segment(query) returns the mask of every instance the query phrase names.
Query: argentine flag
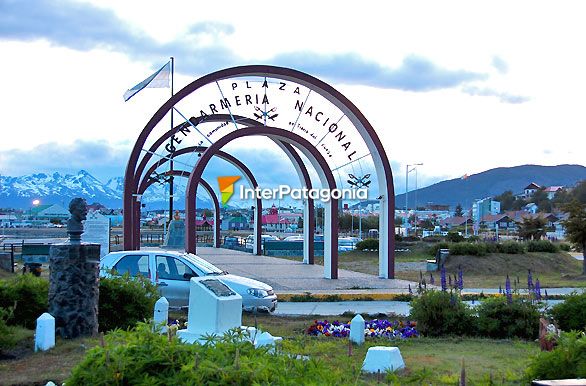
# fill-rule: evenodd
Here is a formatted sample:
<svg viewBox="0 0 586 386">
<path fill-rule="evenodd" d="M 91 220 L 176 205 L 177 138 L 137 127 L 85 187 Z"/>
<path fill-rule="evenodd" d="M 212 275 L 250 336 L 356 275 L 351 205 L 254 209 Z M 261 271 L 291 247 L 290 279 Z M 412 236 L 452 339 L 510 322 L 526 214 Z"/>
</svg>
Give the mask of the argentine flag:
<svg viewBox="0 0 586 386">
<path fill-rule="evenodd" d="M 124 100 L 127 101 L 133 96 L 140 91 L 145 88 L 166 88 L 170 87 L 170 66 L 171 62 L 169 60 L 166 64 L 153 74 L 147 78 L 124 93 Z"/>
</svg>

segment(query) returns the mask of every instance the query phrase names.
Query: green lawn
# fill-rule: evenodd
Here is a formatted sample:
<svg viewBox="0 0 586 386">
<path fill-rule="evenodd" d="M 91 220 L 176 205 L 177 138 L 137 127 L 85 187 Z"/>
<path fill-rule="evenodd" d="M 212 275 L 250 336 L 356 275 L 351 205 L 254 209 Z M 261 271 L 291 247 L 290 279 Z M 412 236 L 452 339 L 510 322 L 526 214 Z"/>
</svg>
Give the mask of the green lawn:
<svg viewBox="0 0 586 386">
<path fill-rule="evenodd" d="M 251 314 L 243 314 L 243 325 L 257 325 L 263 330 L 284 338 L 282 346 L 284 351 L 297 355 L 307 355 L 314 358 L 321 358 L 324 365 L 334 370 L 343 372 L 343 379 L 352 381 L 339 384 L 376 384 L 380 381 L 393 384 L 431 384 L 436 385 L 457 384 L 461 370 L 462 359 L 465 363 L 466 377 L 468 384 L 489 384 L 492 378 L 493 384 L 522 384 L 525 370 L 532 356 L 536 355 L 539 350 L 537 343 L 532 342 L 467 338 L 418 338 L 406 340 L 367 339 L 365 345 L 359 347 L 354 346 L 350 357 L 348 339 L 306 336 L 304 332 L 315 319 L 310 316 L 287 318 L 261 314 L 255 316 Z M 72 368 L 82 360 L 88 349 L 98 344 L 99 339 L 90 339 L 58 340 L 55 348 L 46 352 L 32 353 L 32 339 L 30 335 L 22 344 L 29 349 L 25 356 L 16 360 L 0 360 L 0 384 L 44 384 L 49 380 L 61 382 L 67 378 Z M 393 375 L 381 376 L 362 374 L 360 368 L 368 348 L 374 346 L 398 346 L 408 368 Z M 324 319 L 348 322 L 344 317 L 332 316 Z"/>
</svg>

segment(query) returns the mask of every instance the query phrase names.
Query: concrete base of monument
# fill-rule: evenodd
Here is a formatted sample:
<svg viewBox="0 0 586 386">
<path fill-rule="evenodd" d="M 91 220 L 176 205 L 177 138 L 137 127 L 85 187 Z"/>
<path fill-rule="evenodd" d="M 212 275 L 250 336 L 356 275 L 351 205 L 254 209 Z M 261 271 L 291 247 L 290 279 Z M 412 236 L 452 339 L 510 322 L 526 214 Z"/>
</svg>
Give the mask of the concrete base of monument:
<svg viewBox="0 0 586 386">
<path fill-rule="evenodd" d="M 256 348 L 266 346 L 275 346 L 282 341 L 282 337 L 277 337 L 273 336 L 268 332 L 263 332 L 254 327 L 242 326 L 239 328 L 245 333 L 245 339 L 250 341 Z M 191 332 L 187 329 L 177 331 L 177 337 L 183 342 L 191 344 L 197 343 L 202 344 L 209 340 L 210 333 L 203 333 Z"/>
<path fill-rule="evenodd" d="M 362 367 L 362 371 L 372 373 L 391 371 L 392 372 L 404 368 L 405 364 L 398 347 L 375 346 L 369 348 Z"/>
</svg>

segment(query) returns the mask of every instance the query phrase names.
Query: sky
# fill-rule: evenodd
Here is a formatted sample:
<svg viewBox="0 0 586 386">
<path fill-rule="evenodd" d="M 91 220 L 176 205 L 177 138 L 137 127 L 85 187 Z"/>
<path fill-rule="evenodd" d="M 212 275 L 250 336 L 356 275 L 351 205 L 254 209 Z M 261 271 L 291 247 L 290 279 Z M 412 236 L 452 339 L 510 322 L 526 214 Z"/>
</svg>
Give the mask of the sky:
<svg viewBox="0 0 586 386">
<path fill-rule="evenodd" d="M 586 164 L 582 148 L 586 139 L 584 105 L 586 57 L 583 48 L 586 30 L 580 1 L 549 2 L 541 1 L 437 1 L 285 2 L 251 1 L 194 2 L 189 0 L 164 2 L 99 0 L 35 1 L 0 0 L 0 73 L 4 74 L 0 94 L 0 175 L 15 176 L 39 172 L 73 173 L 82 168 L 104 181 L 123 174 L 132 145 L 149 118 L 170 95 L 169 89 L 146 89 L 125 103 L 122 94 L 175 56 L 175 91 L 207 73 L 228 67 L 249 64 L 268 64 L 294 68 L 322 79 L 339 90 L 360 109 L 378 133 L 393 168 L 396 194 L 405 191 L 405 165 L 418 163 L 418 187 L 502 166 Z M 244 143 L 235 143 L 229 150 L 262 171 L 261 184 L 283 183 L 296 174 L 279 150 L 260 140 L 258 146 L 265 147 L 264 157 Z M 222 162 L 209 165 L 225 172 Z"/>
</svg>

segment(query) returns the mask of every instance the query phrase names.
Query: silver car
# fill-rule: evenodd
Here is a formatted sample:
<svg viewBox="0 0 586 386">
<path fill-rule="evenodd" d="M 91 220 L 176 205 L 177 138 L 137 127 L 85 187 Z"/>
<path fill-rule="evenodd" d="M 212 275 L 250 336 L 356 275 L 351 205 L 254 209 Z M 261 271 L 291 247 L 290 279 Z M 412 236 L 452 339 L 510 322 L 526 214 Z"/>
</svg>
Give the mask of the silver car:
<svg viewBox="0 0 586 386">
<path fill-rule="evenodd" d="M 132 276 L 141 275 L 150 279 L 153 284 L 157 285 L 162 296 L 166 297 L 172 308 L 188 307 L 189 301 L 190 277 L 215 276 L 243 297 L 243 308 L 248 311 L 255 308 L 272 312 L 277 308 L 277 298 L 271 286 L 256 280 L 230 274 L 221 270 L 203 259 L 193 254 L 175 251 L 151 250 L 141 250 L 139 251 L 121 251 L 109 253 L 100 260 L 100 276 L 107 277 L 113 272 L 120 274 L 128 273 Z"/>
</svg>

